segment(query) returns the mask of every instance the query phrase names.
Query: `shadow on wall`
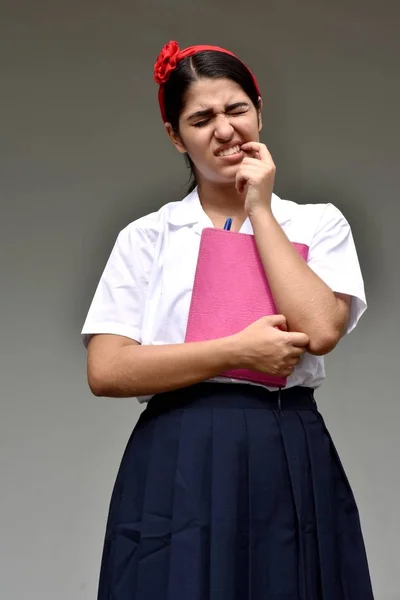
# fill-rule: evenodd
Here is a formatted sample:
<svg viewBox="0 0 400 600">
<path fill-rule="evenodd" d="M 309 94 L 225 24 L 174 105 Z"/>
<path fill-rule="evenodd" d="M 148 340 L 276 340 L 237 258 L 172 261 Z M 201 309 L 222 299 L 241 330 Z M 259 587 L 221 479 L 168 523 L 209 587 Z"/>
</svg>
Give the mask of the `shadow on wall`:
<svg viewBox="0 0 400 600">
<path fill-rule="evenodd" d="M 345 179 L 338 178 L 333 181 L 328 180 L 332 177 L 328 164 L 324 174 L 310 174 L 312 159 L 320 156 L 312 144 L 308 144 L 306 161 L 302 164 L 299 152 L 300 143 L 294 144 L 292 129 L 301 111 L 293 113 L 293 107 L 289 106 L 288 96 L 285 92 L 280 73 L 271 62 L 266 67 L 267 76 L 262 83 L 261 89 L 265 89 L 263 128 L 260 138 L 268 147 L 277 166 L 275 190 L 280 197 L 300 203 L 331 203 L 340 209 L 350 224 L 355 242 L 362 270 L 369 304 L 373 304 L 375 297 L 385 285 L 385 275 L 380 264 L 380 258 L 383 254 L 383 232 L 373 214 L 366 205 L 363 197 L 357 197 L 357 191 L 361 196 L 361 188 L 349 194 Z M 308 173 L 304 175 L 303 168 L 306 164 Z M 304 128 L 299 130 L 304 134 Z M 336 119 L 341 116 L 336 114 Z"/>
</svg>

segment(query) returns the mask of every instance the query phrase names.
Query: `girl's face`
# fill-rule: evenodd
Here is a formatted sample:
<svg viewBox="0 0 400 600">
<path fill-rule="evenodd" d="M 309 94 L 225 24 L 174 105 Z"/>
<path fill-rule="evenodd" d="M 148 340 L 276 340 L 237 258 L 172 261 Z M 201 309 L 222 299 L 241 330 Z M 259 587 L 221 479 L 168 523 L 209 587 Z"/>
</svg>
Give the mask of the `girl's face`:
<svg viewBox="0 0 400 600">
<path fill-rule="evenodd" d="M 191 84 L 186 95 L 184 107 L 180 116 L 179 125 L 179 134 L 175 133 L 168 122 L 165 129 L 180 153 L 188 153 L 195 166 L 198 184 L 206 181 L 216 184 L 227 184 L 234 183 L 237 169 L 245 155 L 239 147 L 244 143 L 250 141 L 259 141 L 259 133 L 262 127 L 261 116 L 261 100 L 258 111 L 254 106 L 251 100 L 238 84 L 227 78 L 213 79 L 203 78 Z"/>
</svg>

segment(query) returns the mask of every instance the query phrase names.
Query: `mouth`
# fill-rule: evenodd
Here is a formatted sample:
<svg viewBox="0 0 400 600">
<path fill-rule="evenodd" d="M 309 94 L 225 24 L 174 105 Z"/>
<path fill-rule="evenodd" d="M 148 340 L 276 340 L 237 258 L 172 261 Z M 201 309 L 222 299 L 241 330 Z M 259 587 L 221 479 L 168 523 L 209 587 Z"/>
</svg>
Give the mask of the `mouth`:
<svg viewBox="0 0 400 600">
<path fill-rule="evenodd" d="M 220 158 L 233 157 L 237 157 L 242 154 L 241 147 L 238 143 L 237 145 L 226 148 L 216 152 L 215 155 Z"/>
</svg>

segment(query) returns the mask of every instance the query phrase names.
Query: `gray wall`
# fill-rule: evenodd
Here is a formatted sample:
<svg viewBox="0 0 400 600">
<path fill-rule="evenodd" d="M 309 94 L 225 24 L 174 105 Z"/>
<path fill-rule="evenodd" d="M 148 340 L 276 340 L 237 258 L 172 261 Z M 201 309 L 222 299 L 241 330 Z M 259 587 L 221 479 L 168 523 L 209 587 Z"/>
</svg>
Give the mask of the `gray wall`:
<svg viewBox="0 0 400 600">
<path fill-rule="evenodd" d="M 1 389 L 0 442 L 0 596 L 8 600 L 87 600 L 95 598 L 104 527 L 111 488 L 125 443 L 140 411 L 136 401 L 91 398 L 85 379 L 85 354 L 78 335 L 94 290 L 118 231 L 135 218 L 183 195 L 187 172 L 163 132 L 152 75 L 152 66 L 162 43 L 177 38 L 181 45 L 212 43 L 230 47 L 254 68 L 265 96 L 264 136 L 278 167 L 277 194 L 299 201 L 331 201 L 341 208 L 351 222 L 366 280 L 370 308 L 359 327 L 327 360 L 328 380 L 317 398 L 337 445 L 359 502 L 377 600 L 399 600 L 399 471 L 394 455 L 399 453 L 398 343 L 399 323 L 398 226 L 399 218 L 399 48 L 397 24 L 400 8 L 389 2 L 258 0 L 248 3 L 147 0 L 139 6 L 124 0 L 87 2 L 3 2 L 1 22 L 1 223 L 0 241 Z"/>
</svg>

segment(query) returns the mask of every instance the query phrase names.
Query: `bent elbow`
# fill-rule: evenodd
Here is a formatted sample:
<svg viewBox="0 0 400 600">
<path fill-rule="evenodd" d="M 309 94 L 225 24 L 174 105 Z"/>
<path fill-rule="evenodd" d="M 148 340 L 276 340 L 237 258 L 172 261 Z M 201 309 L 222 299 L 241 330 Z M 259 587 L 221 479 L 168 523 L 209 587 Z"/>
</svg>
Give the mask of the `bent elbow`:
<svg viewBox="0 0 400 600">
<path fill-rule="evenodd" d="M 107 385 L 106 379 L 105 379 L 104 375 L 100 373 L 96 373 L 93 369 L 88 369 L 87 376 L 87 380 L 89 388 L 92 394 L 97 397 L 104 397 L 108 396 Z"/>
<path fill-rule="evenodd" d="M 341 337 L 340 333 L 333 332 L 330 334 L 326 334 L 318 336 L 310 336 L 310 342 L 307 350 L 310 354 L 318 356 L 323 356 L 331 352 L 337 345 Z"/>
<path fill-rule="evenodd" d="M 88 377 L 88 385 L 91 392 L 95 397 L 104 397 L 106 396 L 104 386 L 101 381 L 98 381 Z"/>
</svg>

